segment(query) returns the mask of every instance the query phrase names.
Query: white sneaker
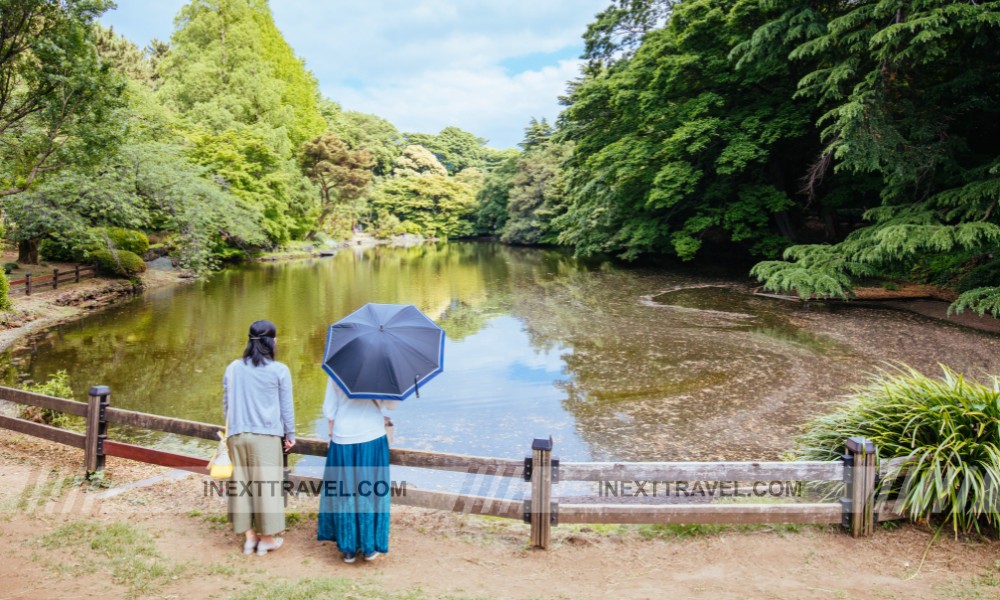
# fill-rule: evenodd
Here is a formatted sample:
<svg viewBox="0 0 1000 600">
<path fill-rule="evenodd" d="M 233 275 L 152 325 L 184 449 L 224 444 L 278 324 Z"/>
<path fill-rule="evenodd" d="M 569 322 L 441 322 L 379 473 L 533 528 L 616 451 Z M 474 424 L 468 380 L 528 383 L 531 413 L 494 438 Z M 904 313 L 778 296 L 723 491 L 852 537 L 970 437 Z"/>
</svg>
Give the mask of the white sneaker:
<svg viewBox="0 0 1000 600">
<path fill-rule="evenodd" d="M 269 550 L 277 550 L 282 546 L 283 542 L 283 538 L 277 537 L 279 538 L 274 538 L 274 543 L 269 543 L 264 541 L 260 541 L 257 543 L 256 552 L 258 556 L 262 556 L 266 554 Z"/>
<path fill-rule="evenodd" d="M 257 540 L 246 540 L 243 547 L 243 552 L 246 556 L 254 553 L 256 549 L 257 544 L 258 544 Z"/>
</svg>

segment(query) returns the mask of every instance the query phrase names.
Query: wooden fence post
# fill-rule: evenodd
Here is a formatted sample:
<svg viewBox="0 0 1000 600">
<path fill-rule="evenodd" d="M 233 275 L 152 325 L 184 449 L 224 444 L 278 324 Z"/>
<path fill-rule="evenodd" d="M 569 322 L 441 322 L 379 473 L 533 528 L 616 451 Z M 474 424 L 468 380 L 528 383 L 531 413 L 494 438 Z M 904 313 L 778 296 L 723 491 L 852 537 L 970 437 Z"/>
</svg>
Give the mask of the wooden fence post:
<svg viewBox="0 0 1000 600">
<path fill-rule="evenodd" d="M 26 295 L 30 296 L 31 292 L 31 273 L 26 273 L 25 276 L 25 291 Z"/>
<path fill-rule="evenodd" d="M 547 439 L 534 439 L 532 445 L 532 455 L 530 476 L 531 486 L 530 516 L 531 530 L 531 547 L 546 549 L 549 543 L 553 512 L 552 508 L 551 493 L 553 480 L 551 451 L 553 447 L 553 441 L 551 436 Z"/>
<path fill-rule="evenodd" d="M 841 499 L 844 511 L 843 525 L 849 529 L 854 538 L 873 535 L 875 520 L 875 491 L 878 468 L 877 463 L 877 451 L 873 442 L 862 437 L 852 437 L 845 441 L 844 469 L 845 497 Z"/>
<path fill-rule="evenodd" d="M 80 282 L 80 268 L 79 264 L 76 264 L 74 268 L 75 278 L 75 282 L 78 283 Z"/>
<path fill-rule="evenodd" d="M 99 471 L 103 471 L 105 462 L 104 443 L 107 436 L 107 422 L 105 412 L 110 400 L 110 390 L 108 386 L 94 386 L 89 391 L 88 408 L 86 426 L 85 455 L 85 464 L 86 474 L 88 478 Z"/>
<path fill-rule="evenodd" d="M 59 277 L 59 269 L 54 267 L 53 272 L 53 289 L 58 289 Z"/>
</svg>

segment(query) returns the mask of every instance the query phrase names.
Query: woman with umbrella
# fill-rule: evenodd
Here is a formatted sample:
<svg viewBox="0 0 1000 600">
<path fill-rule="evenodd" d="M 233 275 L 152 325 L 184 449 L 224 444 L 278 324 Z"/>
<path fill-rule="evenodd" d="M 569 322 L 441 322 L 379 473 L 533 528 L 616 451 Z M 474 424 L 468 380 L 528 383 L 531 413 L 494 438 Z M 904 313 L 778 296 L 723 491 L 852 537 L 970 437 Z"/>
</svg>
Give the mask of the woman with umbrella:
<svg viewBox="0 0 1000 600">
<path fill-rule="evenodd" d="M 329 376 L 323 409 L 328 424 L 330 439 L 319 511 L 318 540 L 335 540 L 345 562 L 354 563 L 359 552 L 368 562 L 388 552 L 390 504 L 389 450 L 383 410 L 395 410 L 402 400 L 418 391 L 418 386 L 442 371 L 444 331 L 415 307 L 408 305 L 368 304 L 330 327 L 323 367 Z"/>
<path fill-rule="evenodd" d="M 330 442 L 324 474 L 324 494 L 320 502 L 318 539 L 336 541 L 346 563 L 353 563 L 360 552 L 368 562 L 388 551 L 389 525 L 389 448 L 382 409 L 395 410 L 400 402 L 391 400 L 351 399 L 332 381 L 328 381 L 323 407 L 323 413 L 328 423 Z"/>
</svg>

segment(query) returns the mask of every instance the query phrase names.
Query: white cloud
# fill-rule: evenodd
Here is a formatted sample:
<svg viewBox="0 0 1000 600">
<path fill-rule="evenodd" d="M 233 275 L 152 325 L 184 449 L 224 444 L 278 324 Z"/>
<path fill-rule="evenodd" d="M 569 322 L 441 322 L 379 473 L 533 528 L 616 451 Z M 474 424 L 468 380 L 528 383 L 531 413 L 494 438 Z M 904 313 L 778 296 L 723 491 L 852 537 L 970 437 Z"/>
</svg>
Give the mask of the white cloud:
<svg viewBox="0 0 1000 600">
<path fill-rule="evenodd" d="M 452 124 L 486 138 L 496 147 L 511 147 L 520 139 L 530 117 L 554 118 L 559 112 L 558 98 L 565 90 L 566 82 L 578 75 L 581 36 L 595 13 L 608 5 L 608 0 L 498 0 L 487 2 L 468 0 L 373 0 L 366 2 L 327 2 L 319 12 L 311 0 L 288 0 L 272 4 L 276 20 L 290 42 L 319 80 L 324 94 L 349 109 L 379 114 L 404 131 L 436 132 Z M 504 68 L 504 61 L 513 60 L 528 70 Z"/>
<path fill-rule="evenodd" d="M 490 146 L 503 147 L 512 145 L 520 139 L 530 116 L 553 119 L 558 112 L 557 97 L 565 91 L 566 82 L 578 74 L 579 60 L 566 60 L 554 66 L 512 75 L 497 66 L 480 69 L 438 69 L 357 89 L 344 86 L 323 87 L 324 94 L 351 109 L 380 114 L 404 131 L 436 132 L 448 125 L 456 125 L 490 139 Z"/>
<path fill-rule="evenodd" d="M 577 75 L 577 57 L 582 50 L 581 36 L 595 13 L 607 7 L 609 0 L 271 0 L 276 23 L 291 46 L 315 74 L 325 95 L 349 108 L 386 117 L 404 131 L 436 132 L 452 124 L 491 140 L 491 146 L 508 147 L 519 141 L 530 116 L 553 118 L 559 111 L 558 96 L 564 92 L 566 82 Z M 119 7 L 101 19 L 143 46 L 152 37 L 168 39 L 172 30 L 171 17 L 182 4 L 181 0 L 116 0 Z M 517 69 L 504 68 L 504 63 L 518 65 Z"/>
</svg>

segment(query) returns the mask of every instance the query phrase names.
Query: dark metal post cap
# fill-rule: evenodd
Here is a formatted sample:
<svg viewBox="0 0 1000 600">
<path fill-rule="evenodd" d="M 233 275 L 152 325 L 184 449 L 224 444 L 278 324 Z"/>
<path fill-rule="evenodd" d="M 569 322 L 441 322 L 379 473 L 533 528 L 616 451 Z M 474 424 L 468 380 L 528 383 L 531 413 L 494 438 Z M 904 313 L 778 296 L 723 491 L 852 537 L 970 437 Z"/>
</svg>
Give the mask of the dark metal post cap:
<svg viewBox="0 0 1000 600">
<path fill-rule="evenodd" d="M 848 438 L 845 442 L 845 446 L 848 451 L 855 454 L 865 453 L 866 454 L 871 454 L 875 453 L 875 444 L 866 438 L 858 436 Z"/>
<path fill-rule="evenodd" d="M 90 396 L 103 396 L 110 395 L 110 388 L 107 386 L 93 386 L 88 392 Z"/>
<path fill-rule="evenodd" d="M 546 450 L 551 451 L 553 447 L 553 440 L 551 436 L 548 437 L 550 438 L 546 439 L 534 438 L 532 445 L 532 450 Z"/>
</svg>

